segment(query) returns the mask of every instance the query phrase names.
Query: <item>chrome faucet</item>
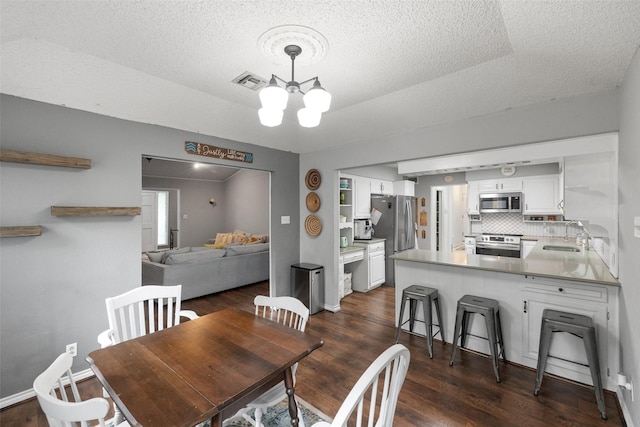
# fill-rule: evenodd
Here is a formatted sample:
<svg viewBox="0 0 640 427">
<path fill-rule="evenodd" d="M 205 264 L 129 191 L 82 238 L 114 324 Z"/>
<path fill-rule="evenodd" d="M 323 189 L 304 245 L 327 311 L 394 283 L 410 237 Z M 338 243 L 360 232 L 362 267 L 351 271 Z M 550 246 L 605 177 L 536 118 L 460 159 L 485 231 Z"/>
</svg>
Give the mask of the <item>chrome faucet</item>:
<svg viewBox="0 0 640 427">
<path fill-rule="evenodd" d="M 571 220 L 565 224 L 565 232 L 564 241 L 566 242 L 569 240 L 568 235 L 568 227 L 573 224 L 576 224 L 582 226 L 581 222 L 576 220 Z"/>
</svg>

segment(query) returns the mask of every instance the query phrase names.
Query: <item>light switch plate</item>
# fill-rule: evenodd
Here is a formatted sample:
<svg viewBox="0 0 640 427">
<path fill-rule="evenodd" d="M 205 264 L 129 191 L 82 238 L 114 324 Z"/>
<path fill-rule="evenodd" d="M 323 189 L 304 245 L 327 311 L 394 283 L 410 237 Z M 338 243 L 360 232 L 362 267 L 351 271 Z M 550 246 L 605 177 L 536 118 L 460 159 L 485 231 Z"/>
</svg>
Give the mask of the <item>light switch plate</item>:
<svg viewBox="0 0 640 427">
<path fill-rule="evenodd" d="M 281 224 L 290 224 L 290 216 L 281 216 Z"/>
<path fill-rule="evenodd" d="M 635 218 L 634 216 L 634 237 L 639 238 L 640 238 L 640 216 L 636 216 Z"/>
</svg>

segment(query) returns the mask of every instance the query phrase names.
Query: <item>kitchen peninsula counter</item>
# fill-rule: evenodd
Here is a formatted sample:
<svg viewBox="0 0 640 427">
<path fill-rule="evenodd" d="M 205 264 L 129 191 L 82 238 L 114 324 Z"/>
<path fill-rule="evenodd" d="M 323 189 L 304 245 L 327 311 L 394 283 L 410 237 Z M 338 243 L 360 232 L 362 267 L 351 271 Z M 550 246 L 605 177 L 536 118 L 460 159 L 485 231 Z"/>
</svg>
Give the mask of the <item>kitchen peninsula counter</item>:
<svg viewBox="0 0 640 427">
<path fill-rule="evenodd" d="M 569 242 L 564 242 L 563 238 L 545 238 L 541 237 L 532 251 L 525 259 L 484 255 L 467 254 L 461 251 L 448 252 L 414 249 L 395 254 L 391 258 L 398 260 L 445 265 L 523 275 L 527 275 L 615 286 L 620 285 L 617 279 L 612 276 L 606 265 L 594 250 L 585 250 Z M 581 252 L 564 252 L 541 249 L 545 245 L 569 246 L 579 248 Z"/>
<path fill-rule="evenodd" d="M 617 387 L 616 373 L 619 366 L 619 299 L 620 283 L 610 273 L 606 265 L 595 251 L 563 252 L 542 249 L 543 245 L 576 246 L 559 238 L 540 237 L 526 259 L 469 254 L 459 250 L 449 253 L 416 249 L 393 254 L 395 273 L 396 322 L 399 315 L 403 289 L 414 284 L 421 284 L 438 290 L 443 322 L 442 329 L 445 342 L 452 343 L 457 301 L 466 294 L 496 299 L 499 303 L 507 360 L 536 369 L 542 314 L 547 308 L 584 315 L 591 317 L 597 330 L 600 370 L 605 389 L 615 391 Z M 569 334 L 554 334 L 555 357 L 548 360 L 546 372 L 572 380 L 591 385 L 591 377 L 581 340 Z M 471 349 L 486 354 L 490 353 L 487 341 L 476 337 L 487 335 L 483 316 L 470 316 L 471 335 L 467 339 L 467 346 Z M 424 324 L 416 321 L 413 332 L 425 334 Z M 494 375 L 488 361 L 485 373 L 489 379 Z M 434 352 L 445 351 L 450 348 L 435 345 Z M 417 320 L 424 320 L 420 308 L 417 312 Z M 400 342 L 408 338 L 402 333 Z"/>
</svg>

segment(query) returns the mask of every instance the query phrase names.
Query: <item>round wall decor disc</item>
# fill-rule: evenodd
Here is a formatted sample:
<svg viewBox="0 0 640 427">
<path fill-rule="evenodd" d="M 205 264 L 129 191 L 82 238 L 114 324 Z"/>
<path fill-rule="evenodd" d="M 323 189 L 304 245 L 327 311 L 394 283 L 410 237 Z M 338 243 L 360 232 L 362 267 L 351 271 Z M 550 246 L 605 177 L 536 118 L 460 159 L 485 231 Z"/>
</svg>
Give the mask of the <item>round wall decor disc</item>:
<svg viewBox="0 0 640 427">
<path fill-rule="evenodd" d="M 306 185 L 310 190 L 314 190 L 318 189 L 321 183 L 321 176 L 318 170 L 314 169 L 310 169 L 307 173 L 305 177 L 305 181 Z"/>
<path fill-rule="evenodd" d="M 308 210 L 312 212 L 316 212 L 320 207 L 321 203 L 320 198 L 317 193 L 313 192 L 310 192 L 306 197 L 306 205 Z"/>
<path fill-rule="evenodd" d="M 315 215 L 308 215 L 305 221 L 305 229 L 307 233 L 311 236 L 315 236 L 319 235 L 322 229 L 322 225 L 320 219 Z"/>
</svg>

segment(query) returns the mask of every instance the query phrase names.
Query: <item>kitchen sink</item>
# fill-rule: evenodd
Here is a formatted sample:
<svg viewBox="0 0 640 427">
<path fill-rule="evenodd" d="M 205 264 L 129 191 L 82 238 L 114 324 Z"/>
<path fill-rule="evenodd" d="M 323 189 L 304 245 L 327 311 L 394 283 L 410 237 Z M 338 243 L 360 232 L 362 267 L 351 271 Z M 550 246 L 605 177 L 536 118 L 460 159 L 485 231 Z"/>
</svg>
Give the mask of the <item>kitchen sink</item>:
<svg viewBox="0 0 640 427">
<path fill-rule="evenodd" d="M 568 252 L 580 252 L 580 249 L 577 248 L 572 246 L 549 245 L 544 245 L 542 249 L 545 250 L 557 251 Z"/>
</svg>

